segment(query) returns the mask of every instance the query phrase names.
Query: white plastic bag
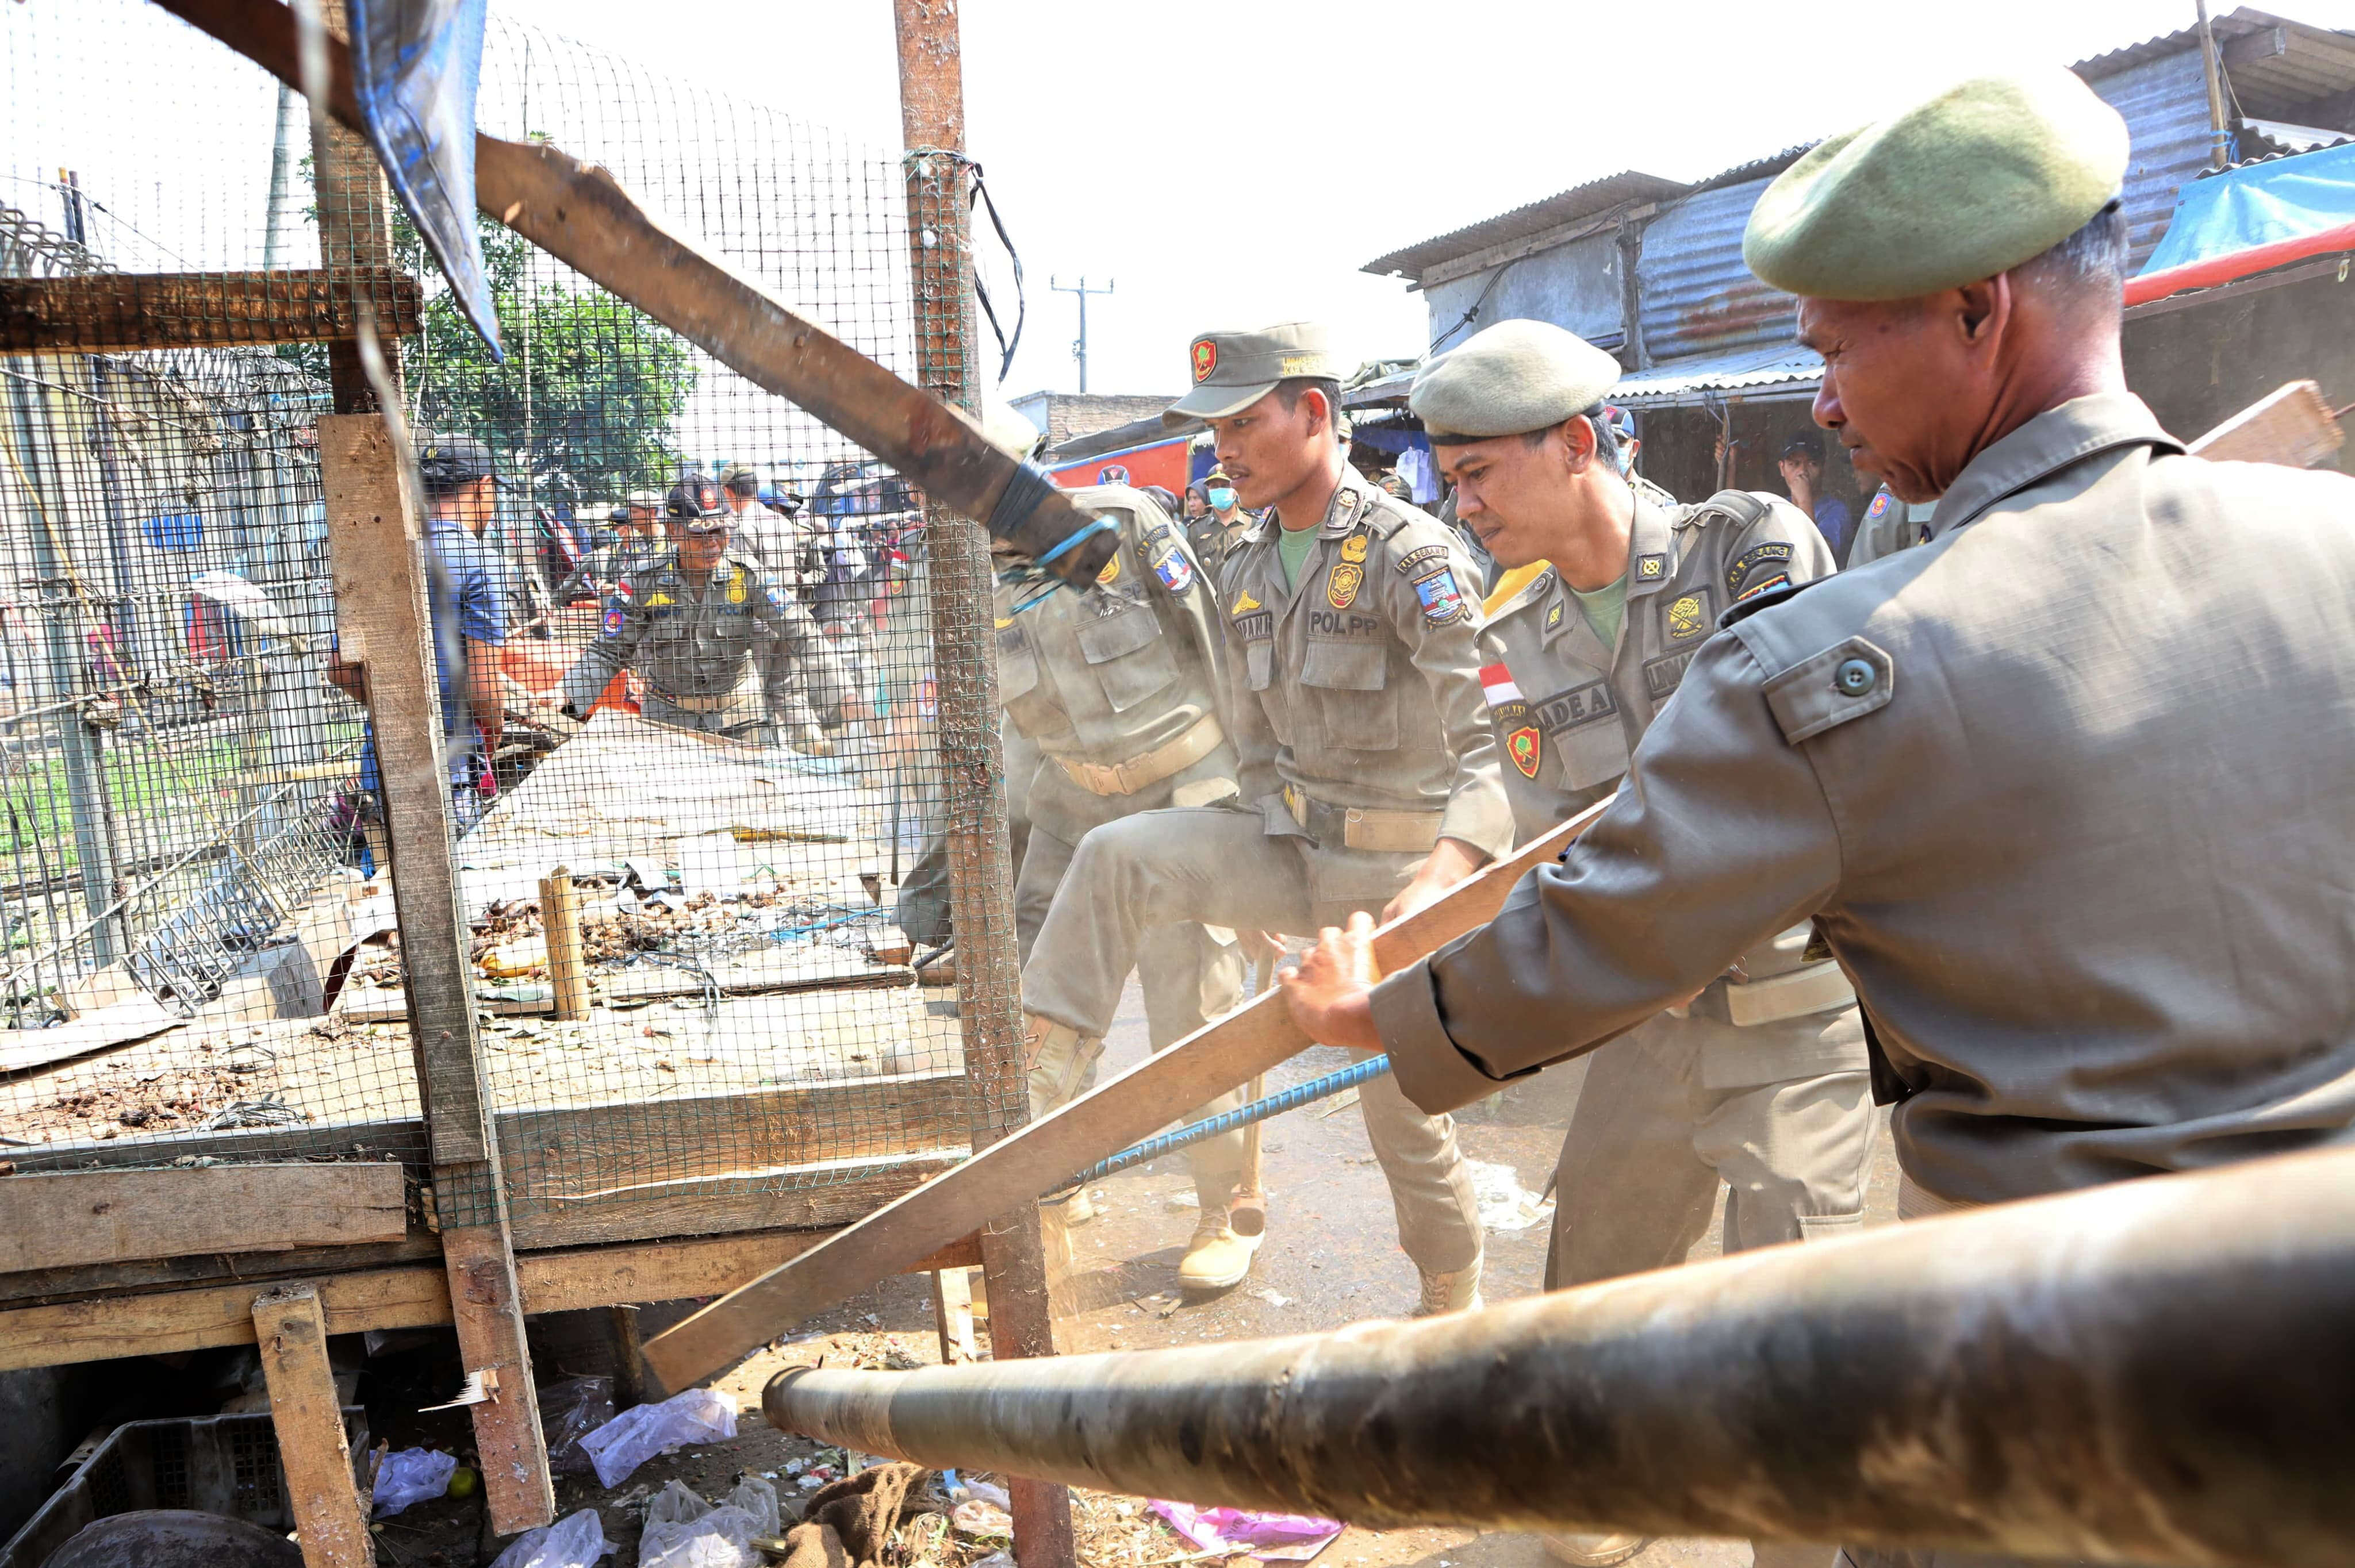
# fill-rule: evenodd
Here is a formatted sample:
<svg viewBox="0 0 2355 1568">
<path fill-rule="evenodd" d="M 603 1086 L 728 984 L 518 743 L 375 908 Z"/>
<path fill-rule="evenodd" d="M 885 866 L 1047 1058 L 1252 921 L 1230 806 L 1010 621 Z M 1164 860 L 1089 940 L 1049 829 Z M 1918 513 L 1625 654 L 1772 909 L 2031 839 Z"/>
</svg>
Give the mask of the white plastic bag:
<svg viewBox="0 0 2355 1568">
<path fill-rule="evenodd" d="M 639 1544 L 639 1568 L 762 1568 L 762 1559 L 750 1542 L 760 1531 L 752 1516 L 731 1505 L 723 1505 L 684 1523 L 649 1524 Z"/>
<path fill-rule="evenodd" d="M 598 1559 L 616 1550 L 603 1535 L 599 1512 L 593 1508 L 581 1510 L 552 1526 L 534 1528 L 517 1538 L 492 1563 L 490 1568 L 591 1568 Z"/>
<path fill-rule="evenodd" d="M 777 1493 L 773 1486 L 759 1475 L 746 1473 L 723 1500 L 724 1505 L 740 1509 L 753 1520 L 759 1535 L 774 1538 L 781 1534 L 781 1510 Z"/>
<path fill-rule="evenodd" d="M 644 1520 L 649 1528 L 660 1524 L 678 1524 L 689 1522 L 711 1511 L 712 1505 L 679 1480 L 673 1478 L 647 1503 Z"/>
<path fill-rule="evenodd" d="M 372 1493 L 377 1518 L 396 1515 L 415 1503 L 443 1496 L 458 1463 L 456 1456 L 430 1449 L 405 1449 L 388 1453 L 379 1467 Z"/>
<path fill-rule="evenodd" d="M 679 1445 L 731 1439 L 738 1433 L 733 1401 L 709 1389 L 690 1389 L 657 1404 L 634 1406 L 581 1440 L 581 1448 L 589 1454 L 602 1486 L 617 1487 L 646 1459 Z"/>
</svg>

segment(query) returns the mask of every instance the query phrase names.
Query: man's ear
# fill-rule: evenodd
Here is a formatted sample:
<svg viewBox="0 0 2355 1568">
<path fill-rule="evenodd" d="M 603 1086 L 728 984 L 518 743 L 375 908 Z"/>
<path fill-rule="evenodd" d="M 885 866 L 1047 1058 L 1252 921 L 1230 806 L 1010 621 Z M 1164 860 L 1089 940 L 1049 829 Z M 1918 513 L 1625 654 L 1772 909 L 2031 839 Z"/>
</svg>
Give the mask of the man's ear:
<svg viewBox="0 0 2355 1568">
<path fill-rule="evenodd" d="M 1956 319 L 1965 344 L 1973 349 L 1983 349 L 1999 338 L 2009 323 L 2014 303 L 2009 273 L 2000 275 L 1956 290 L 1960 299 Z"/>
<path fill-rule="evenodd" d="M 1565 450 L 1565 466 L 1573 474 L 1582 473 L 1597 458 L 1597 437 L 1590 420 L 1582 415 L 1573 415 L 1556 428 L 1562 438 Z"/>
</svg>

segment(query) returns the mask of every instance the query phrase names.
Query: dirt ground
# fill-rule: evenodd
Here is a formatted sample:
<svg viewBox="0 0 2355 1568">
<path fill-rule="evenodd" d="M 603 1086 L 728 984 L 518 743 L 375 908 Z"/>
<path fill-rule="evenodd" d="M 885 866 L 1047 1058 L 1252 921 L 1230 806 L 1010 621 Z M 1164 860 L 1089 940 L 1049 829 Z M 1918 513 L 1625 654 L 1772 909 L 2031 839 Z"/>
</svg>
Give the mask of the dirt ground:
<svg viewBox="0 0 2355 1568">
<path fill-rule="evenodd" d="M 1116 1175 L 1094 1187 L 1101 1218 L 1074 1233 L 1076 1273 L 1059 1300 L 1058 1346 L 1071 1353 L 1249 1339 L 1407 1314 L 1417 1298 L 1413 1269 L 1397 1247 L 1390 1200 L 1353 1104 L 1325 1101 L 1269 1122 L 1264 1145 L 1271 1237 L 1243 1285 L 1215 1298 L 1187 1298 L 1177 1288 L 1176 1269 L 1197 1214 L 1182 1155 Z M 733 1441 L 684 1449 L 651 1461 L 610 1491 L 585 1476 L 559 1478 L 559 1517 L 593 1505 L 617 1550 L 612 1568 L 635 1568 L 644 1502 L 674 1478 L 715 1500 L 743 1473 L 775 1473 L 781 1498 L 799 1499 L 788 1462 L 840 1457 L 768 1427 L 758 1413 L 761 1388 L 786 1364 L 881 1365 L 937 1362 L 939 1352 L 928 1288 L 922 1277 L 900 1277 L 805 1326 L 786 1343 L 757 1353 L 714 1384 L 737 1402 L 741 1431 Z M 1516 1086 L 1458 1119 L 1467 1157 L 1508 1168 L 1521 1189 L 1543 1189 L 1584 1074 L 1577 1064 Z M 1449 1530 L 1350 1531 L 1316 1559 L 1318 1568 L 1550 1568 L 1553 1561 L 1533 1537 Z M 379 1561 L 398 1568 L 465 1568 L 490 1561 L 480 1499 L 438 1499 L 381 1522 Z M 1193 1549 L 1134 1500 L 1083 1494 L 1078 1499 L 1085 1568 L 1146 1568 L 1183 1557 Z M 1538 1291 L 1549 1220 L 1540 1216 L 1520 1230 L 1489 1230 L 1485 1291 L 1492 1302 Z M 1710 1540 L 1657 1541 L 1632 1561 L 1638 1568 L 1746 1568 L 1752 1557 L 1746 1542 Z M 401 1447 L 424 1441 L 464 1450 L 468 1432 L 463 1412 L 378 1421 L 377 1434 Z M 1884 1128 L 1876 1138 L 1867 1223 L 1894 1223 L 1895 1171 Z M 1109 1068 L 1125 1067 L 1145 1054 L 1144 1017 L 1133 985 L 1109 1044 Z M 1332 1071 L 1346 1060 L 1338 1051 L 1316 1050 L 1271 1075 L 1271 1089 Z M 642 1312 L 647 1333 L 693 1307 L 680 1302 Z M 958 1556 L 967 1562 L 1005 1542 L 966 1539 Z M 1693 1255 L 1717 1255 L 1715 1227 Z"/>
</svg>

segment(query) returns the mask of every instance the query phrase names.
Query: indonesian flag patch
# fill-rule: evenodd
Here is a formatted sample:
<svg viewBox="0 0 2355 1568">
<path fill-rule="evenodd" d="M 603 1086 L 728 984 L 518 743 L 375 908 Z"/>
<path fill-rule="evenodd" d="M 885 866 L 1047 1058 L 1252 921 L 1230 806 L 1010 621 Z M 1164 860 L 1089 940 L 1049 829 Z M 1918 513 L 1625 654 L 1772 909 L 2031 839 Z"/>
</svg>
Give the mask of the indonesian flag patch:
<svg viewBox="0 0 2355 1568">
<path fill-rule="evenodd" d="M 1480 679 L 1487 703 L 1493 708 L 1521 699 L 1521 694 L 1506 664 L 1499 662 L 1481 668 Z"/>
</svg>

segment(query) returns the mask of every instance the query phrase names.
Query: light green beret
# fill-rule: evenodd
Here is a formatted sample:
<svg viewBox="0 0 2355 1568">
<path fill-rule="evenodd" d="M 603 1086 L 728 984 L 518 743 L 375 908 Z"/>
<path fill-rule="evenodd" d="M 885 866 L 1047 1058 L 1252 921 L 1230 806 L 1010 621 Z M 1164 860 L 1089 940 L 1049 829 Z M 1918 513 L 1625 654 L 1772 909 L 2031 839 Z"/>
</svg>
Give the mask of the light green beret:
<svg viewBox="0 0 2355 1568">
<path fill-rule="evenodd" d="M 1457 444 L 1547 429 L 1597 405 L 1622 376 L 1618 361 L 1569 331 L 1546 322 L 1516 319 L 1497 323 L 1428 362 L 1416 373 L 1408 403 L 1435 444 Z"/>
<path fill-rule="evenodd" d="M 1966 80 L 1870 125 L 1817 145 L 1777 178 L 1755 204 L 1743 238 L 1744 260 L 1758 277 L 1774 287 L 1806 297 L 1862 302 L 1913 298 L 1987 279 L 2030 260 L 2067 238 L 2120 194 L 2130 148 L 2124 120 L 2073 73 L 2057 66 Z"/>
</svg>

